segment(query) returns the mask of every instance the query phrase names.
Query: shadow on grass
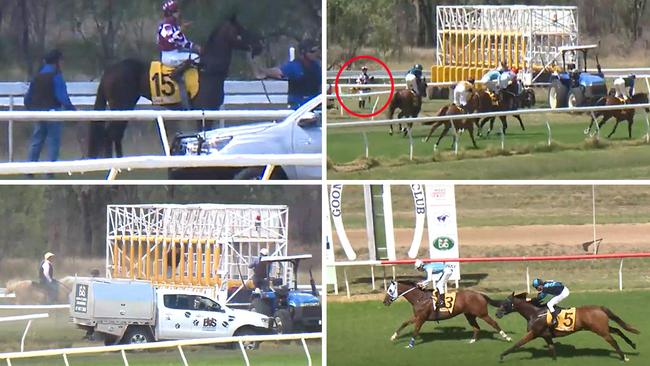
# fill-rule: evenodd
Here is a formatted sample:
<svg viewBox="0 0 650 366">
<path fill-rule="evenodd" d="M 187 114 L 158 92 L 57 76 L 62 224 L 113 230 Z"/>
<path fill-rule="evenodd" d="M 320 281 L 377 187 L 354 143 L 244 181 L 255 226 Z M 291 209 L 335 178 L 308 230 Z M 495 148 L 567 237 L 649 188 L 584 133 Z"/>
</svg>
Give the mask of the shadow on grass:
<svg viewBox="0 0 650 366">
<path fill-rule="evenodd" d="M 613 349 L 599 348 L 578 348 L 569 344 L 561 344 L 556 342 L 555 347 L 558 360 L 564 359 L 586 357 L 590 356 L 603 357 L 608 357 L 616 359 L 620 359 L 618 355 Z M 526 359 L 536 359 L 546 357 L 551 361 L 552 359 L 547 347 L 545 346 L 520 348 L 511 354 L 529 353 L 531 355 Z M 626 355 L 639 355 L 638 352 L 624 352 Z M 507 361 L 510 355 L 505 357 L 505 361 Z"/>
<path fill-rule="evenodd" d="M 469 324 L 465 327 L 452 326 L 436 325 L 436 328 L 432 331 L 428 331 L 427 325 L 432 322 L 428 322 L 423 325 L 415 345 L 430 343 L 438 341 L 450 341 L 469 342 L 473 335 L 473 332 Z M 481 329 L 478 334 L 477 343 L 485 340 L 502 342 L 505 350 L 507 344 L 513 344 L 503 340 L 497 332 L 493 330 L 489 330 Z M 407 344 L 412 335 L 412 327 L 409 331 L 407 327 L 407 331 L 400 335 L 395 343 L 399 344 L 403 343 Z M 516 332 L 508 332 L 508 335 L 515 338 Z M 484 323 L 480 323 L 479 326 L 490 326 Z"/>
</svg>

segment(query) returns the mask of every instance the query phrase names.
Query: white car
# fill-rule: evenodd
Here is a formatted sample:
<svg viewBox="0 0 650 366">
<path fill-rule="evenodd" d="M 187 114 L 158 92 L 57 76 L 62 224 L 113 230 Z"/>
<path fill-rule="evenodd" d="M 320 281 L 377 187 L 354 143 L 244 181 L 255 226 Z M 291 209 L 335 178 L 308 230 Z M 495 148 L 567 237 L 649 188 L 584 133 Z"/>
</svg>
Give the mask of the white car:
<svg viewBox="0 0 650 366">
<path fill-rule="evenodd" d="M 180 135 L 175 138 L 172 147 L 172 155 L 254 154 L 322 153 L 322 96 L 319 95 L 306 103 L 281 122 L 270 122 L 250 124 L 242 126 L 216 129 L 204 132 Z M 170 169 L 169 174 L 171 179 L 257 179 L 263 174 L 264 166 L 258 167 L 242 167 L 184 168 Z M 277 166 L 273 172 L 271 179 L 321 179 L 321 166 Z"/>
</svg>

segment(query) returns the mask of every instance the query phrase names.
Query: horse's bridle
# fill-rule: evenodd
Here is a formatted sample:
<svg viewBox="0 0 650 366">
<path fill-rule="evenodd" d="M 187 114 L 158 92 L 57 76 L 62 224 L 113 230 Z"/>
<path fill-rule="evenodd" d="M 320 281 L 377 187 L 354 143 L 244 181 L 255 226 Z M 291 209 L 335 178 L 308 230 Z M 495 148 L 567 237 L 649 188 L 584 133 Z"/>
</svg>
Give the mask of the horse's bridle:
<svg viewBox="0 0 650 366">
<path fill-rule="evenodd" d="M 419 287 L 415 286 L 405 291 L 401 294 L 399 292 L 398 287 L 398 283 L 396 282 L 394 282 L 396 287 L 396 296 L 393 296 L 389 294 L 391 301 L 392 302 L 396 301 L 399 297 L 403 296 L 417 288 Z"/>
</svg>

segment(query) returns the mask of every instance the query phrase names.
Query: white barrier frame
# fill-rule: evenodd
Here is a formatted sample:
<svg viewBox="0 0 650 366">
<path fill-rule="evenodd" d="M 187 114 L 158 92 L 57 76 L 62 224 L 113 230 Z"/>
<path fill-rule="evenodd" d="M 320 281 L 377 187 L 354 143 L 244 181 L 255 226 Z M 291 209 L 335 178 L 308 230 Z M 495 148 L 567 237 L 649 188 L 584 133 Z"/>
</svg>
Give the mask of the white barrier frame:
<svg viewBox="0 0 650 366">
<path fill-rule="evenodd" d="M 24 352 L 25 339 L 29 329 L 31 326 L 32 320 L 45 318 L 49 318 L 49 313 L 40 313 L 38 314 L 34 314 L 14 316 L 4 317 L 0 317 L 0 322 L 19 321 L 24 320 L 28 321 L 25 329 L 22 336 L 21 340 L 20 353 Z"/>
<path fill-rule="evenodd" d="M 125 365 L 129 365 L 125 351 L 134 350 L 155 349 L 176 347 L 179 351 L 185 366 L 189 365 L 184 355 L 182 348 L 184 346 L 207 345 L 211 344 L 232 343 L 238 343 L 244 359 L 247 366 L 250 366 L 247 353 L 245 348 L 242 342 L 285 341 L 300 339 L 307 358 L 307 365 L 312 366 L 312 358 L 306 343 L 306 339 L 322 339 L 322 333 L 298 333 L 300 334 L 278 335 L 244 336 L 245 337 L 226 337 L 167 341 L 139 344 L 88 347 L 68 348 L 22 352 L 0 353 L 0 360 L 6 360 L 7 366 L 11 366 L 11 359 L 21 359 L 39 357 L 54 356 L 61 355 L 66 365 L 69 366 L 67 356 L 75 354 L 86 354 L 116 352 L 120 352 Z"/>
</svg>

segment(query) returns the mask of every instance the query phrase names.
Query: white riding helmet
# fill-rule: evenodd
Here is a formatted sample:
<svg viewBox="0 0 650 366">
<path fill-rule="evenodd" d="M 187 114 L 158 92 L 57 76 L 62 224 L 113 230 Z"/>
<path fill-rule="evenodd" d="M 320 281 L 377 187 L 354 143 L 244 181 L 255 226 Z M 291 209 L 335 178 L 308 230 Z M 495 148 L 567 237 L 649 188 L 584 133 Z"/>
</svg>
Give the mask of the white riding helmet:
<svg viewBox="0 0 650 366">
<path fill-rule="evenodd" d="M 259 255 L 262 256 L 268 256 L 268 249 L 266 248 L 261 248 L 259 252 Z"/>
<path fill-rule="evenodd" d="M 421 259 L 417 259 L 414 264 L 415 269 L 420 269 L 424 264 L 422 260 Z"/>
</svg>

